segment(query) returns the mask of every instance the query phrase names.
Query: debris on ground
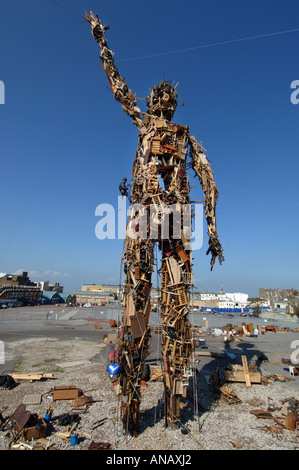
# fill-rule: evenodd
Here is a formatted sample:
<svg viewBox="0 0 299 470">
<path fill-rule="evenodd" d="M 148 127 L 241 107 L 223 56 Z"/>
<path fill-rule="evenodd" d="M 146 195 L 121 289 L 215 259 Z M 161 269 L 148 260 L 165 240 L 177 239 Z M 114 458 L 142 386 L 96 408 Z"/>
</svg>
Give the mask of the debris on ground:
<svg viewBox="0 0 299 470">
<path fill-rule="evenodd" d="M 262 352 L 257 351 L 251 356 L 232 354 L 230 358 L 226 353 L 224 338 L 217 337 L 217 344 L 223 344 L 223 350 L 217 355 L 195 356 L 194 367 L 198 368 L 194 376 L 190 378 L 188 395 L 182 401 L 180 429 L 165 428 L 162 369 L 159 363 L 149 365 L 150 374 L 141 389 L 143 395 L 141 412 L 140 433 L 137 438 L 129 438 L 124 434 L 120 417 L 118 399 L 101 355 L 99 345 L 89 341 L 76 341 L 73 350 L 71 341 L 54 341 L 52 356 L 59 357 L 62 351 L 65 370 L 51 371 L 52 379 L 14 381 L 13 374 L 1 376 L 3 385 L 0 391 L 0 449 L 23 450 L 143 450 L 166 449 L 173 450 L 228 449 L 232 450 L 294 449 L 299 441 L 299 397 L 296 388 L 291 388 L 298 378 L 284 373 L 262 373 L 260 366 L 270 361 Z M 46 343 L 41 340 L 35 340 L 32 344 L 26 343 L 21 373 L 33 374 L 31 368 L 33 352 L 41 359 L 43 354 L 49 364 L 50 349 L 44 350 Z M 195 351 L 207 353 L 211 351 L 207 333 Z M 208 361 L 213 365 L 208 371 L 195 360 Z M 81 365 L 73 364 L 74 349 L 77 353 L 77 358 L 85 362 Z M 289 367 L 288 361 L 280 360 L 275 367 Z M 104 344 L 109 359 L 110 336 L 109 342 Z M 21 342 L 15 342 L 15 348 L 21 348 Z M 272 335 L 277 333 L 265 331 L 261 334 Z M 240 335 L 244 338 L 243 327 Z M 55 380 L 55 387 L 50 386 Z"/>
</svg>

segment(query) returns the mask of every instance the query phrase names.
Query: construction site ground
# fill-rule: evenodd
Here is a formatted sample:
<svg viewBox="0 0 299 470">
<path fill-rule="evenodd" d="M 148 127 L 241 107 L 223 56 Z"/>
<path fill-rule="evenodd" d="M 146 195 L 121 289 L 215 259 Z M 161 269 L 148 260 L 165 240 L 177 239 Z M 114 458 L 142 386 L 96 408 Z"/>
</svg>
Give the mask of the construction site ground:
<svg viewBox="0 0 299 470">
<path fill-rule="evenodd" d="M 299 375 L 290 376 L 289 366 L 281 361 L 291 356 L 293 342 L 299 339 L 299 333 L 291 328 L 279 333 L 271 332 L 226 343 L 223 337 L 211 333 L 199 335 L 205 342 L 205 348 L 198 347 L 195 365 L 197 370 L 196 378 L 190 378 L 189 395 L 182 399 L 180 423 L 176 428 L 165 427 L 163 399 L 163 382 L 150 380 L 143 383 L 139 434 L 136 439 L 123 433 L 119 413 L 118 401 L 106 369 L 108 357 L 112 347 L 109 341 L 115 339 L 115 331 L 104 323 L 98 337 L 92 340 L 81 339 L 73 327 L 73 335 L 66 339 L 53 335 L 13 340 L 5 345 L 6 365 L 1 366 L 1 373 L 52 373 L 54 377 L 30 382 L 20 380 L 13 389 L 0 388 L 0 411 L 4 419 L 9 418 L 21 403 L 27 403 L 25 408 L 43 418 L 53 400 L 53 388 L 60 386 L 74 386 L 81 390 L 84 397 L 91 397 L 93 401 L 78 408 L 73 407 L 73 400 L 56 400 L 43 445 L 47 443 L 61 450 L 89 450 L 91 443 L 109 443 L 112 450 L 186 451 L 191 450 L 292 450 L 297 448 L 299 443 L 299 430 L 286 428 L 286 406 L 290 400 L 299 400 Z M 244 382 L 225 382 L 225 393 L 220 393 L 211 382 L 215 371 L 233 364 L 242 366 L 241 355 L 246 355 L 249 365 L 258 358 L 258 369 L 263 377 L 268 377 L 265 384 L 253 384 L 248 388 Z M 159 365 L 160 353 L 160 332 L 152 329 L 151 353 L 147 362 L 153 369 Z M 78 422 L 74 432 L 78 435 L 78 443 L 72 446 L 69 435 L 69 425 L 59 423 L 59 416 L 79 414 Z M 9 423 L 0 434 L 0 450 L 7 450 L 12 437 L 12 431 Z M 85 322 L 84 329 L 95 332 L 95 325 L 91 322 Z M 269 412 L 264 419 L 251 412 L 256 410 Z M 37 403 L 31 405 L 29 400 L 35 397 Z M 104 333 L 108 334 L 108 342 L 104 337 Z M 29 442 L 32 448 L 37 442 Z"/>
</svg>

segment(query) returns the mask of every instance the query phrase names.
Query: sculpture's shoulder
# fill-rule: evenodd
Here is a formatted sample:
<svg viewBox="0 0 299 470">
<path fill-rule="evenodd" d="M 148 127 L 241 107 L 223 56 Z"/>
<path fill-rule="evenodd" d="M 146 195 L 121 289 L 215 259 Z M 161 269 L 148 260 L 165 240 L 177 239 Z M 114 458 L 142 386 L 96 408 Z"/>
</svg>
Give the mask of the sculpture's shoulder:
<svg viewBox="0 0 299 470">
<path fill-rule="evenodd" d="M 153 135 L 158 135 L 162 133 L 168 133 L 174 135 L 180 135 L 189 136 L 189 127 L 169 121 L 168 120 L 147 114 L 143 114 L 143 125 L 141 131 L 142 134 L 147 134 L 149 133 Z"/>
</svg>

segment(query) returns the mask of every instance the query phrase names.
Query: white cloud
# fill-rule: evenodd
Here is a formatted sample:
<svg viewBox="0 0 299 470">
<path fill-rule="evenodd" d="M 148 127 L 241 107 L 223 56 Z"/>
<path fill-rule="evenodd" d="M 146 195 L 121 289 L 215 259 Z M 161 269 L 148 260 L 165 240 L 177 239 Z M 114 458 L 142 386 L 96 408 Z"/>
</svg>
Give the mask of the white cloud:
<svg viewBox="0 0 299 470">
<path fill-rule="evenodd" d="M 17 272 L 16 270 L 14 274 L 17 275 L 22 275 L 24 271 L 25 273 L 26 271 L 26 270 L 22 268 L 18 269 Z"/>
<path fill-rule="evenodd" d="M 41 276 L 39 275 L 41 274 L 37 271 L 33 270 L 34 271 L 30 271 L 28 275 L 29 275 L 30 278 L 37 277 Z"/>
<path fill-rule="evenodd" d="M 69 273 L 65 272 L 66 273 L 61 273 L 57 271 L 51 270 L 46 270 L 42 272 L 41 272 L 33 270 L 29 272 L 29 277 L 37 279 L 38 277 L 40 281 L 43 280 L 47 280 L 44 278 L 55 278 L 68 277 L 69 275 Z M 20 271 L 22 270 L 17 270 Z"/>
<path fill-rule="evenodd" d="M 46 276 L 54 278 L 59 277 L 65 277 L 69 276 L 69 273 L 65 272 L 66 273 L 57 272 L 59 271 L 50 270 L 46 270 L 40 275 L 45 276 Z"/>
</svg>

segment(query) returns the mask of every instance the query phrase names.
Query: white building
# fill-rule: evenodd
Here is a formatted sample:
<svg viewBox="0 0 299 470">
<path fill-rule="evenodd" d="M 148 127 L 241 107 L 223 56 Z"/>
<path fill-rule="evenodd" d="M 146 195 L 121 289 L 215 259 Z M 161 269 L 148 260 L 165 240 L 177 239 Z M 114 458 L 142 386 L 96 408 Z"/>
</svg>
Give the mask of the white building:
<svg viewBox="0 0 299 470">
<path fill-rule="evenodd" d="M 248 302 L 248 294 L 244 293 L 239 293 L 239 292 L 237 293 L 226 293 L 226 296 L 231 299 L 231 300 L 237 304 L 238 303 L 243 304 L 247 304 Z"/>
<path fill-rule="evenodd" d="M 235 308 L 235 302 L 234 302 L 228 298 L 225 300 L 223 300 L 219 301 L 218 306 L 219 308 L 224 309 L 231 309 Z"/>
<path fill-rule="evenodd" d="M 286 306 L 287 307 L 289 302 L 288 299 L 282 299 L 284 300 L 274 302 L 274 309 L 277 309 L 286 310 Z"/>
<path fill-rule="evenodd" d="M 202 301 L 209 300 L 225 300 L 227 297 L 228 296 L 224 293 L 213 293 L 207 292 L 205 293 L 201 293 L 200 296 L 200 300 L 204 300 Z"/>
</svg>

